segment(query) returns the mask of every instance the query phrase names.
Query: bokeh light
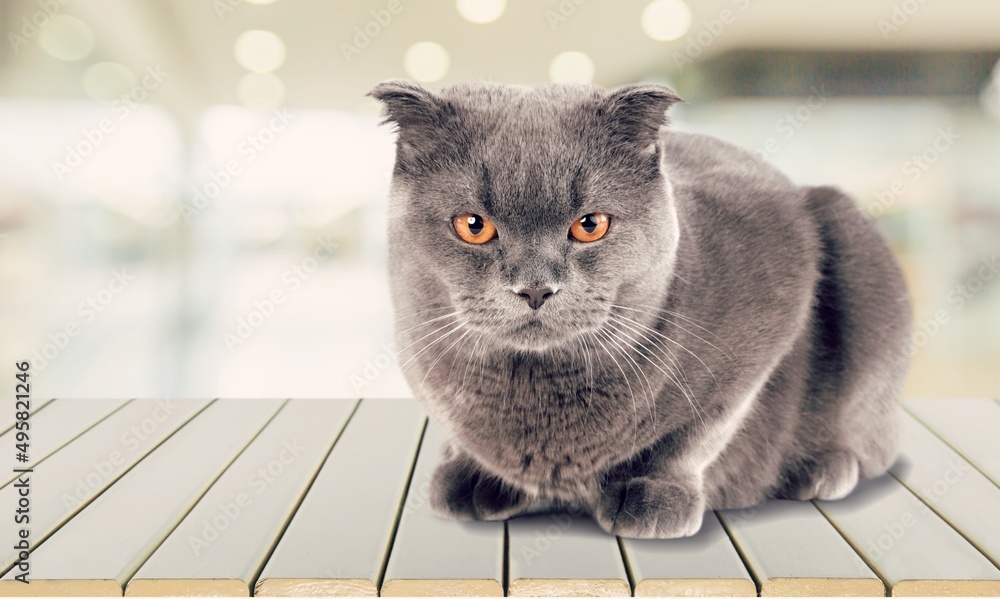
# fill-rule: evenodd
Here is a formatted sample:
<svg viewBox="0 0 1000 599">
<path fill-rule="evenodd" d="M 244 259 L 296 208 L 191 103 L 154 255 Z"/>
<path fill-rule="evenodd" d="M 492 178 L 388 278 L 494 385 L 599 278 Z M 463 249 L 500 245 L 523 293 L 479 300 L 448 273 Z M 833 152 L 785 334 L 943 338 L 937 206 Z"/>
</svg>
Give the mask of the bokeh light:
<svg viewBox="0 0 1000 599">
<path fill-rule="evenodd" d="M 404 68 L 408 75 L 414 79 L 424 82 L 432 82 L 440 80 L 447 74 L 450 64 L 450 57 L 444 47 L 434 42 L 421 42 L 411 46 L 404 54 Z"/>
<path fill-rule="evenodd" d="M 686 34 L 690 27 L 692 19 L 691 11 L 683 0 L 655 0 L 644 8 L 641 18 L 641 26 L 644 33 L 649 37 L 658 41 L 668 41 L 675 40 Z"/>
<path fill-rule="evenodd" d="M 503 13 L 506 7 L 506 0 L 457 0 L 457 9 L 460 15 L 466 20 L 472 23 L 479 24 L 486 24 L 497 20 Z"/>
<path fill-rule="evenodd" d="M 284 63 L 286 54 L 286 48 L 281 38 L 273 32 L 262 30 L 250 30 L 241 34 L 237 39 L 234 45 L 234 53 L 237 61 L 240 65 L 248 70 L 261 73 L 274 71 Z"/>
<path fill-rule="evenodd" d="M 586 54 L 576 51 L 568 51 L 558 55 L 552 60 L 549 70 L 550 80 L 554 82 L 576 82 L 591 83 L 594 77 L 595 69 L 593 62 Z"/>
<path fill-rule="evenodd" d="M 90 54 L 95 44 L 95 39 L 93 31 L 86 23 L 74 17 L 65 15 L 57 15 L 52 17 L 46 25 L 39 31 L 39 43 L 43 50 L 53 57 L 63 60 L 70 61 L 80 60 Z"/>
</svg>

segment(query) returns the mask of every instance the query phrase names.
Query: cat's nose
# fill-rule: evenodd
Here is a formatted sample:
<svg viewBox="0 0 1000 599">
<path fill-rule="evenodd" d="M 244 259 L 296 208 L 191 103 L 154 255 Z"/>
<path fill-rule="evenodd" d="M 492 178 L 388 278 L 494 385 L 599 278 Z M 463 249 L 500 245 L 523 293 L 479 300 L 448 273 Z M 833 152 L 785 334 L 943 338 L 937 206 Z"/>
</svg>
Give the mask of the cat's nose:
<svg viewBox="0 0 1000 599">
<path fill-rule="evenodd" d="M 533 310 L 539 309 L 545 301 L 555 293 L 555 291 L 548 287 L 542 287 L 538 288 L 523 288 L 515 293 L 525 299 Z"/>
</svg>

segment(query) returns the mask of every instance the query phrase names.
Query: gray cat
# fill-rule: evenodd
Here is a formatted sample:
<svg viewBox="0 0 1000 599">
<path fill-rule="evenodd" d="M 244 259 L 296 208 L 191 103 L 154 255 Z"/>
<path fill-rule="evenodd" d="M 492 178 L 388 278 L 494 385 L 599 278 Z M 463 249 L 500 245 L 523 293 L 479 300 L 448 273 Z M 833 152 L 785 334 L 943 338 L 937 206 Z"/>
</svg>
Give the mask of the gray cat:
<svg viewBox="0 0 1000 599">
<path fill-rule="evenodd" d="M 898 402 L 908 361 L 903 350 L 912 318 L 905 285 L 888 247 L 849 197 L 831 187 L 799 187 L 756 156 L 710 137 L 664 131 L 666 109 L 679 99 L 669 88 L 648 83 L 606 91 L 596 86 L 459 84 L 435 94 L 411 82 L 389 81 L 372 90 L 399 131 L 389 214 L 389 262 L 401 364 L 416 398 L 450 440 L 432 483 L 431 503 L 439 514 L 458 519 L 496 520 L 547 509 L 584 509 L 608 532 L 626 537 L 671 538 L 697 533 L 706 509 L 742 508 L 769 498 L 843 498 L 862 479 L 881 475 L 896 457 Z"/>
</svg>

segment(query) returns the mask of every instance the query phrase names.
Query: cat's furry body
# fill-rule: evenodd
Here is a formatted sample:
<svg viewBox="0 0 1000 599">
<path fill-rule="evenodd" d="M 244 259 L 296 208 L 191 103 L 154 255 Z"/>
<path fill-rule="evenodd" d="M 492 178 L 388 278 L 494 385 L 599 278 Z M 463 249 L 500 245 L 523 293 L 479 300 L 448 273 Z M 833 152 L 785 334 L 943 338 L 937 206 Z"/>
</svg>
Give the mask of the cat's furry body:
<svg viewBox="0 0 1000 599">
<path fill-rule="evenodd" d="M 388 82 L 373 90 L 400 129 L 390 211 L 390 270 L 401 364 L 418 401 L 450 438 L 445 461 L 435 474 L 431 502 L 440 513 L 457 518 L 498 519 L 559 505 L 587 510 L 607 531 L 627 537 L 676 537 L 697 532 L 705 509 L 745 507 L 770 497 L 837 498 L 851 491 L 858 479 L 882 474 L 896 455 L 898 399 L 907 363 L 903 350 L 911 315 L 903 279 L 887 247 L 849 198 L 832 188 L 801 188 L 748 152 L 709 137 L 661 131 L 665 111 L 677 97 L 659 85 L 633 86 L 610 92 L 589 86 L 460 85 L 435 94 L 408 83 Z M 469 211 L 495 221 L 499 237 L 481 247 L 465 244 L 450 229 L 451 218 Z M 607 238 L 585 245 L 566 238 L 566 229 L 579 215 L 599 211 L 612 215 Z M 536 311 L 516 296 L 524 285 L 549 285 L 557 293 Z"/>
</svg>

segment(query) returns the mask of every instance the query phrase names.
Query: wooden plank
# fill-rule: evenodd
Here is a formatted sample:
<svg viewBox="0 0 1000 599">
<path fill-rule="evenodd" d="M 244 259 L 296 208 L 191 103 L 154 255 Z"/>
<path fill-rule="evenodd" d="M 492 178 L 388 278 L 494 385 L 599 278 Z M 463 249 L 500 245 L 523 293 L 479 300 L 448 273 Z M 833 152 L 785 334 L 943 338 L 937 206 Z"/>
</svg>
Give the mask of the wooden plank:
<svg viewBox="0 0 1000 599">
<path fill-rule="evenodd" d="M 890 587 L 893 596 L 941 595 L 956 596 L 1000 595 L 1000 571 L 974 547 L 889 474 L 875 479 L 863 481 L 847 498 L 837 501 L 817 501 L 816 504 Z"/>
<path fill-rule="evenodd" d="M 282 405 L 282 400 L 219 400 L 207 408 L 31 553 L 31 584 L 16 581 L 17 568 L 8 572 L 0 582 L 0 595 L 11 596 L 65 595 L 104 596 L 121 596 L 125 584 Z"/>
<path fill-rule="evenodd" d="M 715 512 L 707 512 L 702 528 L 697 534 L 689 538 L 662 540 L 622 539 L 622 548 L 635 585 L 635 596 L 698 596 L 702 597 L 757 596 L 757 588 Z"/>
<path fill-rule="evenodd" d="M 0 413 L 0 434 L 5 433 L 14 427 L 16 421 L 15 398 L 8 398 L 3 403 L 3 409 Z M 54 401 L 54 398 L 40 398 L 38 399 L 31 399 L 29 404 L 30 408 L 29 413 L 34 415 L 43 407 Z"/>
<path fill-rule="evenodd" d="M 30 507 L 31 545 L 36 548 L 54 531 L 81 510 L 170 435 L 208 404 L 208 400 L 133 400 L 75 439 L 36 467 L 31 479 L 32 484 L 45 491 L 32 493 Z M 11 518 L 0 518 L 0 539 L 15 539 L 21 526 Z M 13 483 L 0 489 L 0 505 L 16 506 L 18 502 L 18 490 Z M 11 551 L 0 564 L 0 572 L 6 572 L 18 559 L 16 551 Z"/>
<path fill-rule="evenodd" d="M 253 594 L 260 596 L 376 596 L 379 580 L 396 526 L 404 491 L 409 481 L 425 422 L 415 402 L 407 400 L 364 400 L 360 405 L 344 431 L 260 575 Z M 364 517 L 358 517 L 359 506 L 364 506 Z"/>
<path fill-rule="evenodd" d="M 751 508 L 718 512 L 758 582 L 761 596 L 885 596 L 885 588 L 881 580 L 863 561 L 812 503 L 798 501 L 776 500 Z"/>
<path fill-rule="evenodd" d="M 1000 437 L 997 433 L 1000 429 L 1000 404 L 990 399 L 962 398 L 950 399 L 917 399 L 907 400 L 904 404 L 908 410 L 996 484 L 1000 486 Z"/>
<path fill-rule="evenodd" d="M 251 587 L 271 551 L 357 404 L 355 400 L 291 400 L 233 463 L 128 583 L 125 596 L 220 595 L 249 596 Z"/>
<path fill-rule="evenodd" d="M 433 424 L 429 423 L 423 440 L 391 553 L 380 592 L 381 596 L 503 596 L 503 583 L 504 531 L 502 522 L 461 522 L 444 519 L 434 514 L 429 504 L 430 481 L 434 469 L 441 459 L 442 434 Z"/>
<path fill-rule="evenodd" d="M 28 467 L 32 467 L 40 463 L 60 448 L 128 402 L 120 399 L 111 400 L 107 399 L 75 400 L 63 399 L 55 402 L 30 417 L 30 442 L 29 461 L 24 464 Z M 16 437 L 17 431 L 12 429 L 0 436 L 0 455 L 13 457 L 15 453 Z M 0 477 L 0 486 L 7 485 L 18 477 L 11 471 L 6 471 Z"/>
<path fill-rule="evenodd" d="M 514 519 L 508 522 L 509 548 L 509 596 L 543 596 L 548 597 L 571 596 L 631 596 L 631 590 L 620 547 L 615 537 L 601 530 L 591 518 L 574 516 L 564 513 L 552 513 Z"/>
<path fill-rule="evenodd" d="M 989 558 L 995 566 L 1000 567 L 1000 489 L 950 447 L 908 413 L 902 422 L 902 457 L 889 469 L 892 474 Z"/>
</svg>

